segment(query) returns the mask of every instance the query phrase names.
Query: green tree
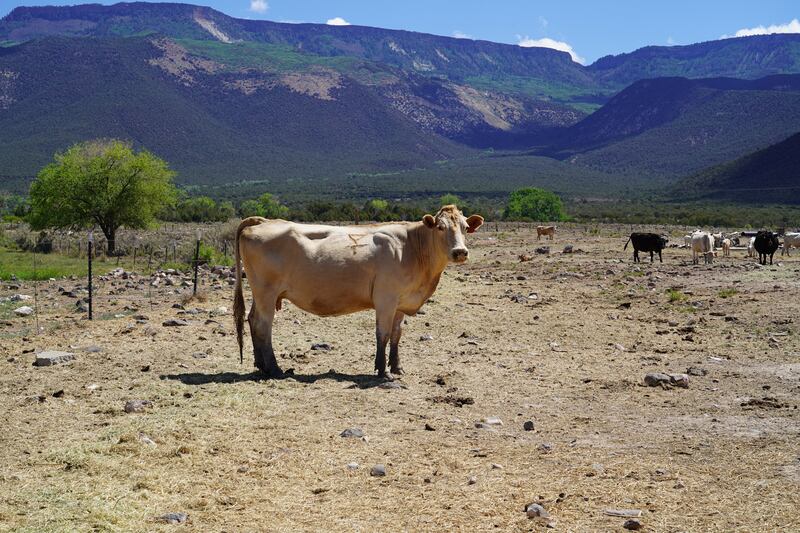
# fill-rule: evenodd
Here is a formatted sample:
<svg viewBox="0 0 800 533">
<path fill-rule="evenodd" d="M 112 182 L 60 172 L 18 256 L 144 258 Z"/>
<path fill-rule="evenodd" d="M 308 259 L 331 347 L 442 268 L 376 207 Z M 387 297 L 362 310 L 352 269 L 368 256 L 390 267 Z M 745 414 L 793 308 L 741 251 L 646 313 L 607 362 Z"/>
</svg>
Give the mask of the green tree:
<svg viewBox="0 0 800 533">
<path fill-rule="evenodd" d="M 260 196 L 258 200 L 263 208 L 263 216 L 270 219 L 285 218 L 288 216 L 289 210 L 286 206 L 282 205 L 271 193 L 265 193 Z"/>
<path fill-rule="evenodd" d="M 251 200 L 246 200 L 240 205 L 239 212 L 241 217 L 245 218 L 253 216 L 264 216 L 264 210 L 262 204 L 257 200 L 249 199 Z"/>
<path fill-rule="evenodd" d="M 30 194 L 31 211 L 28 217 L 32 229 L 99 226 L 107 240 L 109 253 L 114 253 L 117 229 L 122 226 L 133 228 L 146 228 L 154 222 L 156 213 L 161 212 L 165 206 L 174 202 L 177 195 L 173 182 L 174 172 L 170 170 L 166 162 L 145 150 L 135 153 L 129 144 L 117 140 L 95 140 L 74 145 L 65 152 L 56 154 L 54 162 L 46 166 L 31 185 Z"/>
<path fill-rule="evenodd" d="M 454 205 L 462 207 L 462 203 L 459 197 L 452 193 L 448 193 L 440 197 L 440 206 L 449 205 Z"/>
<path fill-rule="evenodd" d="M 536 188 L 523 188 L 511 193 L 504 214 L 504 218 L 514 220 L 551 221 L 559 221 L 567 219 L 563 207 L 562 200 L 555 194 L 547 190 Z"/>
</svg>

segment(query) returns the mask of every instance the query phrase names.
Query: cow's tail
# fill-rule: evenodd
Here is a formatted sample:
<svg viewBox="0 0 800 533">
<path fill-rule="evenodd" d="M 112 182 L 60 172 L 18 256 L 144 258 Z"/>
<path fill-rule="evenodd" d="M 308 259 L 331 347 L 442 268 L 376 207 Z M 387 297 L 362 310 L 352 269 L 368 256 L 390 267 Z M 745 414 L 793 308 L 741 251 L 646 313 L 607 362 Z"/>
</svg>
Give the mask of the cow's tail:
<svg viewBox="0 0 800 533">
<path fill-rule="evenodd" d="M 630 243 L 631 239 L 631 237 L 629 237 L 629 238 L 625 245 L 624 246 L 623 250 L 626 250 L 629 243 Z"/>
<path fill-rule="evenodd" d="M 241 231 L 248 227 L 260 224 L 266 220 L 261 217 L 250 217 L 243 220 L 237 228 L 234 245 L 234 253 L 236 280 L 235 284 L 233 310 L 237 338 L 240 354 L 240 365 L 243 361 L 243 330 L 244 324 L 245 306 L 242 287 L 242 269 L 240 257 L 239 239 Z"/>
</svg>

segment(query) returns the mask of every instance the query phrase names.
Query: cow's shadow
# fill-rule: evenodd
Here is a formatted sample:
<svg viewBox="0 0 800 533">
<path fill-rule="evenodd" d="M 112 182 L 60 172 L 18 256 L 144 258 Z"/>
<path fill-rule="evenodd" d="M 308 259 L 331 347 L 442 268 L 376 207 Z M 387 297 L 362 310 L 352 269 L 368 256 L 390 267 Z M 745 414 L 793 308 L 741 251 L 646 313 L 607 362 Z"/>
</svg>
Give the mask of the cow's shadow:
<svg viewBox="0 0 800 533">
<path fill-rule="evenodd" d="M 163 380 L 175 380 L 187 385 L 203 385 L 215 383 L 230 384 L 245 382 L 258 382 L 292 380 L 302 383 L 311 384 L 321 380 L 333 380 L 339 382 L 349 382 L 353 384 L 352 388 L 367 389 L 377 387 L 387 380 L 372 374 L 344 374 L 333 370 L 329 371 L 315 374 L 297 374 L 290 371 L 280 378 L 267 378 L 257 371 L 243 373 L 231 372 L 206 373 L 198 372 L 190 372 L 175 374 L 166 374 L 159 376 Z"/>
</svg>

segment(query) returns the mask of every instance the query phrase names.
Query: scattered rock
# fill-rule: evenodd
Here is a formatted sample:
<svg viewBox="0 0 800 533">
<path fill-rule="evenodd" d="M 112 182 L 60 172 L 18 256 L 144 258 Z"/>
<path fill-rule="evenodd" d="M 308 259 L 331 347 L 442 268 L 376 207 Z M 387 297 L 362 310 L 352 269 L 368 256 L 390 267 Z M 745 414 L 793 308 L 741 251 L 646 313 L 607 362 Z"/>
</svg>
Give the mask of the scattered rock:
<svg viewBox="0 0 800 533">
<path fill-rule="evenodd" d="M 14 313 L 19 316 L 29 316 L 34 313 L 34 309 L 29 306 L 23 306 L 14 310 Z"/>
<path fill-rule="evenodd" d="M 385 465 L 381 464 L 377 464 L 372 467 L 370 471 L 370 475 L 374 477 L 382 477 L 386 475 L 386 469 Z"/>
<path fill-rule="evenodd" d="M 433 340 L 433 337 L 429 334 L 425 334 L 421 336 L 420 336 L 419 340 L 422 341 L 428 341 Z"/>
<path fill-rule="evenodd" d="M 348 463 L 346 466 L 348 470 L 357 470 L 359 467 L 359 463 L 355 462 L 350 462 L 352 463 Z"/>
<path fill-rule="evenodd" d="M 541 443 L 538 447 L 540 451 L 544 453 L 548 453 L 552 451 L 554 446 L 550 443 Z"/>
<path fill-rule="evenodd" d="M 103 351 L 102 348 L 96 345 L 91 345 L 84 348 L 84 352 L 89 353 L 99 353 Z"/>
<path fill-rule="evenodd" d="M 497 463 L 492 463 L 491 466 L 492 469 L 503 469 L 503 466 Z"/>
<path fill-rule="evenodd" d="M 145 400 L 130 400 L 125 403 L 124 410 L 127 413 L 137 413 L 144 412 L 148 408 L 152 406 L 152 402 Z"/>
<path fill-rule="evenodd" d="M 75 356 L 73 353 L 60 351 L 44 351 L 37 354 L 34 364 L 36 366 L 50 366 L 65 363 L 74 360 Z"/>
<path fill-rule="evenodd" d="M 689 376 L 686 374 L 669 374 L 670 380 L 672 385 L 683 388 L 689 388 Z"/>
<path fill-rule="evenodd" d="M 333 348 L 330 344 L 326 343 L 315 343 L 311 345 L 311 350 L 318 351 L 329 351 Z"/>
<path fill-rule="evenodd" d="M 502 420 L 498 417 L 486 417 L 482 419 L 482 422 L 487 425 L 503 425 L 503 424 Z"/>
<path fill-rule="evenodd" d="M 348 428 L 343 431 L 339 436 L 346 438 L 360 438 L 365 435 L 362 429 L 353 427 L 355 428 Z"/>
<path fill-rule="evenodd" d="M 426 423 L 424 428 L 425 428 L 426 431 L 435 431 L 435 429 L 431 424 L 427 423 Z"/>
<path fill-rule="evenodd" d="M 643 511 L 636 509 L 606 509 L 602 512 L 609 516 L 613 516 L 631 518 L 636 518 L 641 517 Z"/>
<path fill-rule="evenodd" d="M 171 512 L 161 516 L 157 520 L 161 522 L 173 525 L 185 524 L 188 519 L 188 514 L 180 512 Z"/>
<path fill-rule="evenodd" d="M 534 422 L 529 420 L 525 421 L 523 425 L 523 429 L 526 431 L 533 431 L 535 428 Z"/>
<path fill-rule="evenodd" d="M 642 524 L 639 520 L 635 519 L 629 519 L 624 522 L 623 527 L 624 529 L 637 531 L 641 529 L 642 528 Z"/>
<path fill-rule="evenodd" d="M 386 381 L 379 384 L 377 388 L 386 389 L 406 389 L 407 387 L 403 384 L 397 381 Z"/>
<path fill-rule="evenodd" d="M 701 367 L 692 366 L 687 369 L 686 373 L 691 376 L 704 376 L 707 374 L 707 370 Z"/>
<path fill-rule="evenodd" d="M 188 326 L 189 324 L 186 320 L 180 319 L 170 319 L 163 322 L 161 326 L 168 327 L 175 327 Z"/>
<path fill-rule="evenodd" d="M 538 517 L 545 518 L 549 517 L 549 513 L 540 504 L 532 503 L 526 506 L 525 511 L 529 518 L 536 518 Z"/>
<path fill-rule="evenodd" d="M 51 395 L 55 398 L 61 398 L 64 396 L 65 392 L 62 388 Z"/>
<path fill-rule="evenodd" d="M 155 447 L 157 446 L 155 442 L 150 437 L 143 433 L 139 433 L 138 436 L 139 441 L 146 446 Z"/>
<path fill-rule="evenodd" d="M 535 249 L 535 253 L 545 255 L 550 253 L 550 247 L 548 246 L 541 246 L 543 247 L 538 247 Z"/>
<path fill-rule="evenodd" d="M 467 481 L 469 485 L 473 485 L 477 483 L 477 477 L 475 476 L 470 476 Z"/>
<path fill-rule="evenodd" d="M 659 386 L 663 384 L 670 384 L 670 376 L 666 374 L 662 373 L 647 373 L 644 378 L 644 382 L 647 386 L 654 387 Z"/>
<path fill-rule="evenodd" d="M 27 301 L 31 300 L 33 298 L 29 295 L 21 294 L 15 294 L 11 296 L 9 300 L 12 302 L 16 302 Z"/>
<path fill-rule="evenodd" d="M 563 252 L 565 254 L 569 254 L 573 253 L 574 246 L 570 244 L 569 244 L 564 247 Z"/>
</svg>

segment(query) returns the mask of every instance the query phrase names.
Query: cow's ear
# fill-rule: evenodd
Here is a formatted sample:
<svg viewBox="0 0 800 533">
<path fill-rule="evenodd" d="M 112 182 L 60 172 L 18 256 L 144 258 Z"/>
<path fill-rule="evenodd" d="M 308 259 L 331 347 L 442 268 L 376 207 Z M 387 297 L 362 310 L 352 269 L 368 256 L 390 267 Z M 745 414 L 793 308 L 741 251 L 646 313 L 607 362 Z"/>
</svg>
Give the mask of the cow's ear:
<svg viewBox="0 0 800 533">
<path fill-rule="evenodd" d="M 482 216 L 475 214 L 468 217 L 466 221 L 468 226 L 467 233 L 473 233 L 483 224 L 484 220 Z"/>
<path fill-rule="evenodd" d="M 424 215 L 422 220 L 426 227 L 427 227 L 431 229 L 435 227 L 436 223 L 435 219 L 432 215 L 428 214 L 425 214 L 427 215 Z"/>
</svg>

